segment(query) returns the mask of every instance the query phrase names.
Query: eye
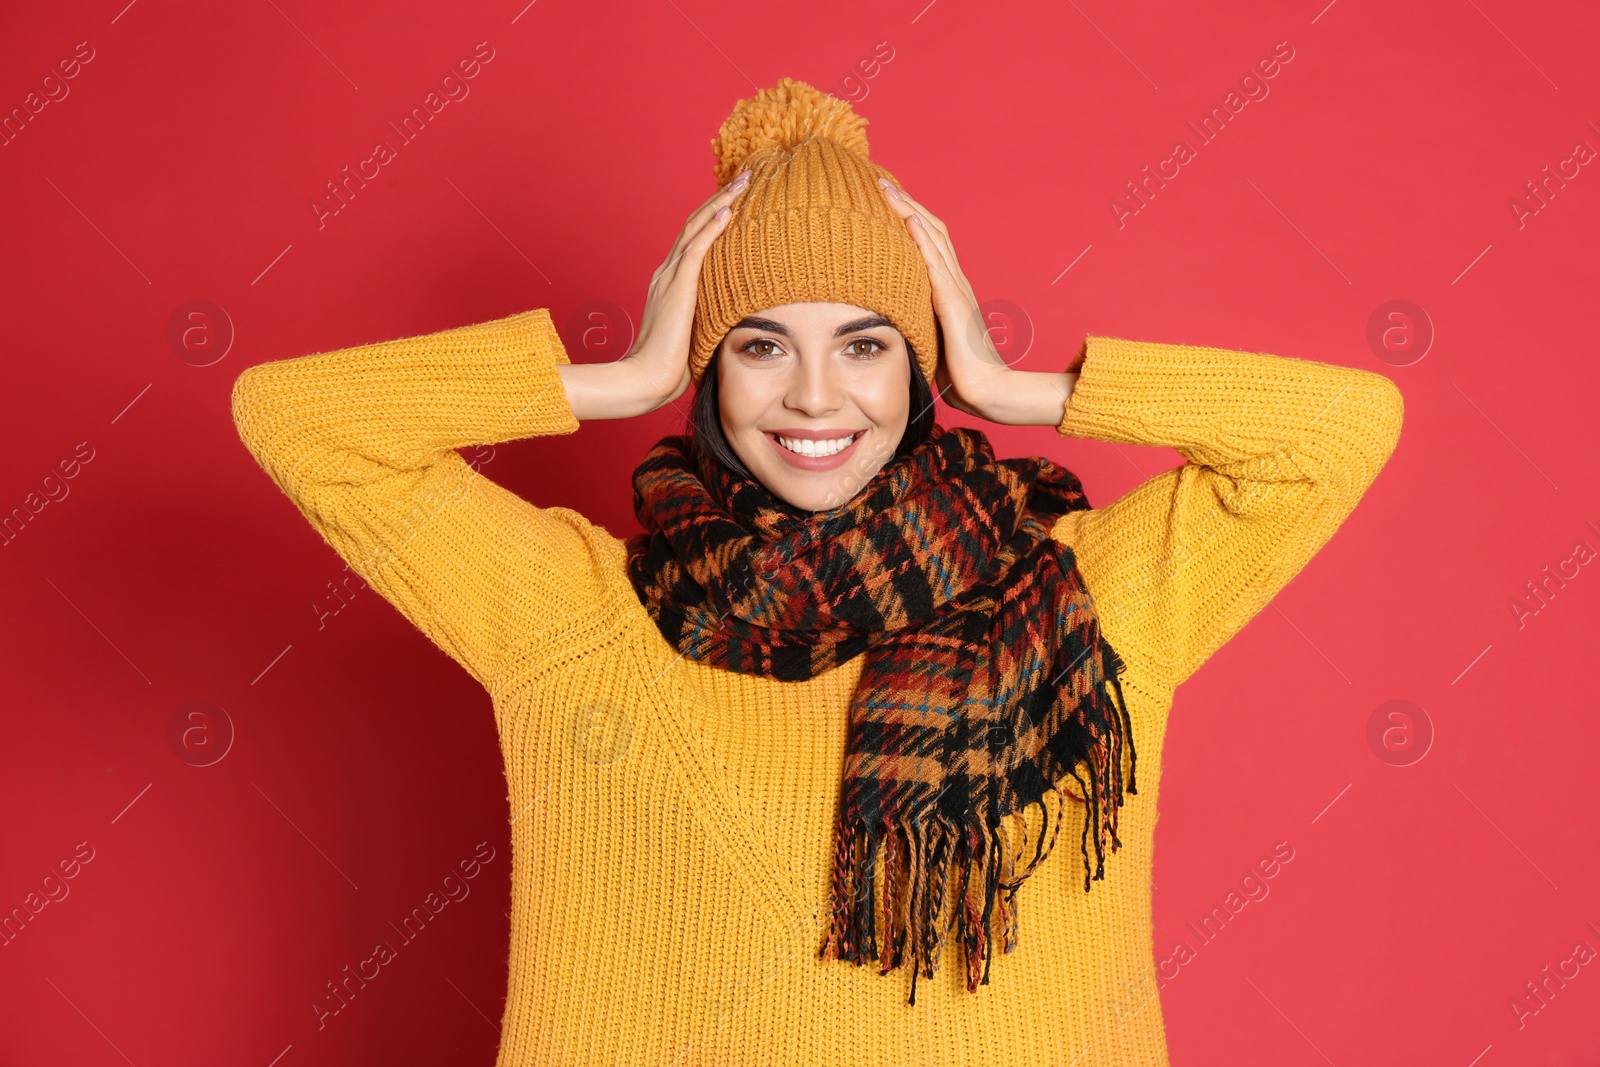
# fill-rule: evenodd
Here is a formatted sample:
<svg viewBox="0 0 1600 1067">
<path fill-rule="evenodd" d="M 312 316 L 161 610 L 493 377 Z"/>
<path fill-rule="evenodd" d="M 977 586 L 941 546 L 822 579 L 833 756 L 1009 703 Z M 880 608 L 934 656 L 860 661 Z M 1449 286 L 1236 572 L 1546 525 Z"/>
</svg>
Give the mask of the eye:
<svg viewBox="0 0 1600 1067">
<path fill-rule="evenodd" d="M 852 354 L 870 358 L 874 356 L 880 351 L 888 348 L 884 343 L 872 338 L 859 338 L 849 342 L 849 348 L 853 350 Z M 864 352 L 854 350 L 856 345 L 864 345 L 871 346 Z"/>
<path fill-rule="evenodd" d="M 758 360 L 768 358 L 772 353 L 756 351 L 757 346 L 767 345 L 776 348 L 776 342 L 769 339 L 761 338 L 757 338 L 741 346 L 741 350 L 750 354 Z"/>
</svg>

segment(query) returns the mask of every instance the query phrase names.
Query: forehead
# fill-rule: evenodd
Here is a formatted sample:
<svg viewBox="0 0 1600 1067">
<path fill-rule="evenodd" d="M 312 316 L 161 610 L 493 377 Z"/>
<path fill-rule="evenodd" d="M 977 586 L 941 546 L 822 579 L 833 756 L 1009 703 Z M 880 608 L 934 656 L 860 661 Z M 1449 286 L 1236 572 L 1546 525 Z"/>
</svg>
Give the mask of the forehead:
<svg viewBox="0 0 1600 1067">
<path fill-rule="evenodd" d="M 819 330 L 831 331 L 847 325 L 855 329 L 872 327 L 857 325 L 868 319 L 887 319 L 881 313 L 869 308 L 841 302 L 802 302 L 776 306 L 749 313 L 731 329 L 770 329 L 775 325 L 797 332 Z M 884 322 L 878 324 L 893 330 L 892 324 Z"/>
</svg>

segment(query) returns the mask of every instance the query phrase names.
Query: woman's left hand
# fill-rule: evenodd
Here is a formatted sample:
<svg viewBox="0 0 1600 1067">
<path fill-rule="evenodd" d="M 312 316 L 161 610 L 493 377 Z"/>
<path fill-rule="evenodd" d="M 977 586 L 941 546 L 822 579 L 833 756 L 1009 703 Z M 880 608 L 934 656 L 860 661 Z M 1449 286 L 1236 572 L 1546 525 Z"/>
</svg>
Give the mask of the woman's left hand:
<svg viewBox="0 0 1600 1067">
<path fill-rule="evenodd" d="M 996 350 L 972 288 L 959 264 L 945 224 L 885 177 L 878 180 L 889 203 L 905 221 L 929 269 L 934 304 L 944 342 L 944 358 L 938 362 L 936 391 L 953 409 L 996 423 L 1019 425 L 1056 425 L 1063 417 L 1062 407 L 1074 389 L 1078 374 L 1069 371 L 1056 374 L 1018 371 L 1009 366 Z"/>
</svg>

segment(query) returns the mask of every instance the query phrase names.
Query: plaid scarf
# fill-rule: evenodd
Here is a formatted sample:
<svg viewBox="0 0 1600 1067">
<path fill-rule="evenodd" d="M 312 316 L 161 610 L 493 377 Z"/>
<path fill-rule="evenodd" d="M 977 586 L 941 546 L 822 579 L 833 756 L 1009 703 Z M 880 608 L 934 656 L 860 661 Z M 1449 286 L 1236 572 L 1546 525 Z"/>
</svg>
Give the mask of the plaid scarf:
<svg viewBox="0 0 1600 1067">
<path fill-rule="evenodd" d="M 875 955 L 884 974 L 910 958 L 912 1005 L 918 973 L 932 978 L 952 923 L 965 949 L 967 990 L 987 981 L 995 923 L 1007 953 L 1016 945 L 1016 890 L 1055 844 L 1045 798 L 1087 804 L 1080 845 L 1090 889 L 1089 835 L 1094 829 L 1094 879 L 1104 878 L 1105 836 L 1117 850 L 1117 813 L 1123 801 L 1122 748 L 1128 747 L 1128 794 L 1136 793 L 1131 725 L 1117 677 L 1124 664 L 1103 637 L 1071 549 L 1049 536 L 1057 517 L 1089 506 L 1076 476 L 1042 457 L 996 461 L 985 435 L 973 429 L 937 427 L 925 443 L 892 459 L 846 504 L 821 513 L 798 509 L 712 459 L 687 436 L 668 436 L 652 448 L 633 476 L 635 514 L 646 532 L 626 539 L 629 580 L 666 641 L 685 655 L 735 672 L 802 681 L 867 653 L 852 704 L 831 878 L 831 920 L 819 954 L 860 964 Z M 1030 862 L 1018 870 L 1028 847 L 1021 810 L 1036 802 L 1044 816 Z"/>
</svg>

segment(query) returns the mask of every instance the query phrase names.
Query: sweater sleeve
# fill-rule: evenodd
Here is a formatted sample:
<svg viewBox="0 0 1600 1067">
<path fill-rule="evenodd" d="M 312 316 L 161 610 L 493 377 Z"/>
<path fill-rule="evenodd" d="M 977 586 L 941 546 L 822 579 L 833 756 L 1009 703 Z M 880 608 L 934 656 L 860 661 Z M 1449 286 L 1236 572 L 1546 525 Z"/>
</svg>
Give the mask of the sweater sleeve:
<svg viewBox="0 0 1600 1067">
<path fill-rule="evenodd" d="M 1403 417 L 1402 394 L 1389 379 L 1376 373 L 1314 361 L 1224 349 L 1090 336 L 1070 369 L 1080 373 L 1058 428 L 1061 434 L 1176 449 L 1188 462 L 1147 480 L 1107 507 L 1063 515 L 1052 533 L 1073 548 L 1109 639 L 1129 659 L 1143 658 L 1145 667 L 1174 687 L 1192 674 L 1301 570 L 1347 517 L 1386 462 L 1397 443 Z"/>
<path fill-rule="evenodd" d="M 603 568 L 621 552 L 621 542 L 568 508 L 538 508 L 481 475 L 454 450 L 539 435 L 569 434 L 578 428 L 556 367 L 571 362 L 545 308 L 472 325 L 261 364 L 243 371 L 232 388 L 232 414 L 242 441 L 259 464 L 352 569 L 481 683 L 489 686 L 512 643 L 566 624 L 601 594 Z"/>
</svg>

